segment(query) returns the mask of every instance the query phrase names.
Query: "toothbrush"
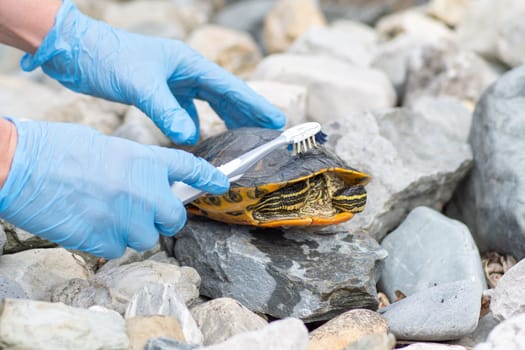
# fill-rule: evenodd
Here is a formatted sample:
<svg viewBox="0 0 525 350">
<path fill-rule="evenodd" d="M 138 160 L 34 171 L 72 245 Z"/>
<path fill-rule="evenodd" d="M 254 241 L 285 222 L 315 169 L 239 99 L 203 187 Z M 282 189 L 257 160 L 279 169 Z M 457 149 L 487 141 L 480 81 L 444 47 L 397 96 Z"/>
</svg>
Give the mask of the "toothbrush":
<svg viewBox="0 0 525 350">
<path fill-rule="evenodd" d="M 323 144 L 326 140 L 326 136 L 321 130 L 320 124 L 316 122 L 308 122 L 290 128 L 284 131 L 276 138 L 260 146 L 253 149 L 233 160 L 218 167 L 231 181 L 236 181 L 251 167 L 261 159 L 274 150 L 280 147 L 287 146 L 290 151 L 294 154 L 306 152 L 313 148 L 318 147 L 319 144 Z M 205 193 L 205 192 L 192 187 L 182 182 L 176 182 L 171 187 L 174 194 L 185 204 L 189 203 Z"/>
</svg>

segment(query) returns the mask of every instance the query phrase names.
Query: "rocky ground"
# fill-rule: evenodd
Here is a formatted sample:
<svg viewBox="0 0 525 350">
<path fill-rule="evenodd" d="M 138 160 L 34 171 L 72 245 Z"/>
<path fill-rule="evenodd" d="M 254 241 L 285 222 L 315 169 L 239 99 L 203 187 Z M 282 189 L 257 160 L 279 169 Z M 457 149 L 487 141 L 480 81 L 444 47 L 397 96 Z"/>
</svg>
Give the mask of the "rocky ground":
<svg viewBox="0 0 525 350">
<path fill-rule="evenodd" d="M 127 1 L 77 0 L 78 5 L 85 13 L 131 31 L 180 39 L 241 78 L 286 113 L 289 126 L 310 120 L 320 122 L 329 137 L 326 146 L 354 167 L 372 175 L 366 210 L 347 223 L 322 229 L 256 230 L 192 218 L 176 239 L 164 239 L 155 249 L 140 253 L 130 250 L 121 258 L 110 261 L 58 247 L 2 221 L 0 227 L 0 297 L 0 347 L 8 349 L 303 349 L 388 350 L 402 347 L 408 350 L 502 350 L 525 349 L 525 140 L 525 44 L 525 3 L 521 0 L 375 0 L 369 1 L 347 0 L 141 0 Z M 136 109 L 69 92 L 39 72 L 22 73 L 17 65 L 21 52 L 0 46 L 0 102 L 3 114 L 29 119 L 74 122 L 91 126 L 102 132 L 148 144 L 170 146 L 168 140 Z M 225 126 L 205 102 L 197 102 L 203 138 L 223 132 Z"/>
</svg>

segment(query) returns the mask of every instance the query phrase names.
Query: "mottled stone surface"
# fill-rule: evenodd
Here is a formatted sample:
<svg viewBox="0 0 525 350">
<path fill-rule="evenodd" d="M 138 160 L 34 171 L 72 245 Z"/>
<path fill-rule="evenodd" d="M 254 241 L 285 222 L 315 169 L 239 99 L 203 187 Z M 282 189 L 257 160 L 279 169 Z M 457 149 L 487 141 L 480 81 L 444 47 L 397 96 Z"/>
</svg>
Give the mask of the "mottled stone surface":
<svg viewBox="0 0 525 350">
<path fill-rule="evenodd" d="M 204 25 L 192 32 L 187 41 L 190 46 L 201 54 L 206 58 L 216 63 L 230 72 L 240 77 L 244 77 L 248 76 L 262 58 L 262 54 L 260 49 L 257 44 L 251 36 L 245 32 L 215 25 Z"/>
<path fill-rule="evenodd" d="M 4 247 L 7 241 L 7 237 L 3 226 L 1 224 L 0 226 L 0 257 L 3 253 Z"/>
<path fill-rule="evenodd" d="M 372 334 L 366 335 L 344 348 L 344 350 L 390 350 L 394 349 L 396 342 L 394 335 L 390 333 L 386 334 L 387 333 L 374 333 Z"/>
<path fill-rule="evenodd" d="M 67 305 L 82 308 L 88 308 L 94 305 L 104 305 L 109 306 L 112 302 L 112 298 L 110 290 L 105 285 L 94 283 L 88 280 L 77 278 L 73 278 L 56 285 L 53 289 L 50 301 L 55 302 L 61 302 Z"/>
<path fill-rule="evenodd" d="M 51 299 L 53 288 L 62 283 L 74 278 L 85 280 L 91 276 L 91 273 L 80 256 L 75 255 L 61 248 L 50 248 L 48 249 L 36 249 L 28 250 L 17 253 L 2 256 L 0 262 L 0 276 L 7 276 L 20 285 L 29 299 L 48 301 Z"/>
<path fill-rule="evenodd" d="M 370 65 L 375 52 L 376 44 L 372 42 L 367 38 L 363 39 L 355 33 L 350 30 L 346 30 L 332 27 L 314 27 L 298 38 L 287 51 L 291 53 L 325 55 L 340 59 L 356 65 L 365 67 Z M 341 45 L 344 41 L 345 45 Z"/>
<path fill-rule="evenodd" d="M 474 347 L 479 344 L 485 341 L 490 333 L 500 322 L 494 318 L 491 312 L 489 312 L 479 320 L 478 325 L 474 331 L 466 335 L 454 343 L 467 347 Z"/>
<path fill-rule="evenodd" d="M 341 18 L 346 18 L 361 21 L 368 23 L 374 23 L 381 17 L 387 14 L 398 11 L 427 2 L 424 0 L 349 0 L 320 0 L 321 7 L 330 19 Z"/>
<path fill-rule="evenodd" d="M 478 250 L 467 227 L 460 222 L 446 217 L 440 213 L 427 207 L 418 207 L 411 211 L 401 225 L 384 238 L 381 244 L 388 252 L 388 256 L 382 264 L 380 283 L 381 290 L 389 296 L 390 300 L 395 300 L 395 291 L 400 291 L 407 296 L 430 287 L 461 280 L 469 280 L 474 282 L 480 290 L 487 288 Z"/>
<path fill-rule="evenodd" d="M 39 248 L 45 248 L 56 247 L 56 244 L 47 240 L 41 238 L 19 228 L 5 221 L 0 219 L 0 231 L 3 231 L 6 237 L 5 243 L 3 247 L 4 254 L 10 254 L 19 252 L 25 250 Z"/>
<path fill-rule="evenodd" d="M 420 291 L 379 310 L 387 320 L 391 332 L 399 339 L 426 341 L 440 341 L 457 339 L 472 332 L 476 327 L 478 323 L 481 301 L 481 289 L 478 284 L 471 281 L 458 281 L 456 282 L 446 283 Z"/>
<path fill-rule="evenodd" d="M 468 177 L 459 187 L 447 214 L 459 219 L 468 225 L 481 251 L 492 250 L 503 253 L 509 253 L 519 259 L 525 256 L 525 222 L 522 217 L 525 210 L 525 166 L 523 149 L 525 148 L 525 125 L 523 121 L 525 106 L 525 67 L 519 67 L 505 74 L 485 92 L 476 107 L 472 122 L 472 127 L 469 139 L 474 155 L 474 166 Z"/>
<path fill-rule="evenodd" d="M 248 349 L 253 350 L 306 350 L 308 342 L 308 332 L 306 327 L 300 320 L 293 318 L 286 318 L 271 323 L 263 329 L 239 334 L 222 343 L 206 347 L 202 350 L 244 350 Z"/>
<path fill-rule="evenodd" d="M 409 106 L 418 98 L 425 95 L 436 96 L 450 96 L 455 97 L 473 106 L 487 87 L 499 77 L 486 62 L 475 54 L 449 42 L 441 42 L 437 44 L 423 46 L 412 53 L 408 61 L 407 72 L 407 81 L 403 105 Z"/>
<path fill-rule="evenodd" d="M 349 345 L 368 335 L 375 334 L 382 334 L 386 335 L 388 330 L 388 325 L 386 319 L 379 314 L 373 311 L 364 309 L 354 309 L 346 312 L 334 318 L 312 331 L 309 336 L 308 350 L 344 349 Z"/>
<path fill-rule="evenodd" d="M 448 29 L 446 25 L 428 16 L 422 11 L 416 8 L 417 9 L 410 9 L 385 16 L 380 19 L 376 25 L 376 29 L 381 37 L 387 39 L 391 39 L 397 36 L 405 34 L 416 36 L 428 42 L 439 40 L 444 40 L 452 37 L 452 31 Z"/>
<path fill-rule="evenodd" d="M 284 52 L 298 37 L 313 27 L 318 26 L 324 26 L 327 22 L 319 6 L 318 0 L 278 0 L 265 17 L 263 30 L 265 47 L 269 53 Z"/>
<path fill-rule="evenodd" d="M 124 321 L 118 313 L 110 311 L 102 312 L 71 307 L 63 304 L 19 299 L 4 299 L 1 308 L 2 312 L 0 316 L 0 346 L 5 349 L 37 349 L 42 350 L 71 349 L 86 350 L 90 349 L 111 350 L 128 350 L 128 341 Z"/>
<path fill-rule="evenodd" d="M 201 294 L 214 298 L 226 296 L 234 298 L 253 311 L 265 313 L 280 318 L 289 316 L 311 321 L 328 319 L 350 308 L 377 308 L 375 284 L 377 262 L 385 257 L 385 253 L 374 240 L 366 235 L 351 235 L 344 231 L 333 231 L 329 234 L 321 235 L 302 229 L 283 231 L 276 229 L 256 229 L 251 227 L 230 225 L 214 222 L 204 219 L 192 218 L 178 235 L 173 253 L 182 264 L 194 267 L 202 277 Z"/>
<path fill-rule="evenodd" d="M 508 270 L 499 281 L 492 293 L 490 307 L 492 313 L 496 319 L 500 320 L 508 319 L 515 315 L 525 313 L 525 259 L 523 259 Z"/>
<path fill-rule="evenodd" d="M 166 337 L 186 342 L 180 326 L 176 318 L 175 317 L 160 315 L 154 315 L 152 316 L 137 316 L 126 319 L 126 328 L 130 344 L 128 350 L 143 350 L 149 339 L 153 339 L 159 337 Z"/>
<path fill-rule="evenodd" d="M 217 298 L 196 306 L 191 309 L 191 314 L 199 326 L 204 336 L 204 345 L 210 345 L 219 343 L 226 340 L 232 336 L 245 332 L 252 331 L 264 328 L 268 322 L 263 318 L 252 312 L 236 300 L 229 298 Z"/>
<path fill-rule="evenodd" d="M 134 294 L 126 309 L 125 318 L 140 316 L 162 315 L 172 317 L 177 321 L 184 339 L 189 343 L 196 344 L 203 344 L 203 335 L 197 324 L 193 318 L 183 299 L 178 295 L 175 284 L 167 284 L 151 283 L 146 285 Z"/>
<path fill-rule="evenodd" d="M 525 2 L 518 0 L 500 0 L 496 2 L 491 0 L 478 0 L 476 1 L 471 1 L 465 12 L 463 19 L 458 23 L 456 39 L 460 46 L 467 50 L 471 50 L 490 60 L 495 60 L 499 59 L 498 44 L 498 40 L 505 27 L 510 24 L 519 23 L 525 12 Z M 514 32 L 518 35 L 519 32 Z"/>
<path fill-rule="evenodd" d="M 396 98 L 395 92 L 391 82 L 381 70 L 364 67 L 360 67 L 330 56 L 324 56 L 286 53 L 267 56 L 261 61 L 252 75 L 252 79 L 270 80 L 304 85 L 308 88 L 307 114 L 316 121 L 322 122 L 328 120 L 340 120 L 353 112 L 391 107 L 395 104 Z"/>
<path fill-rule="evenodd" d="M 172 338 L 162 337 L 151 339 L 145 344 L 144 350 L 185 350 L 202 349 L 202 347 L 198 345 L 184 343 Z"/>
<path fill-rule="evenodd" d="M 442 21 L 450 26 L 455 26 L 463 20 L 465 16 L 469 6 L 475 1 L 472 0 L 430 0 L 427 9 L 427 13 L 432 16 Z"/>
<path fill-rule="evenodd" d="M 196 271 L 189 267 L 181 267 L 170 264 L 147 260 L 114 267 L 99 272 L 88 280 L 84 281 L 77 279 L 72 279 L 55 285 L 52 295 L 52 300 L 80 307 L 88 307 L 94 305 L 101 305 L 118 312 L 124 314 L 129 303 L 137 292 L 150 283 L 175 284 L 178 295 L 187 303 L 197 298 L 200 278 Z"/>
<path fill-rule="evenodd" d="M 504 321 L 494 328 L 484 343 L 477 345 L 473 350 L 522 350 L 525 343 L 525 313 L 516 315 Z"/>
<path fill-rule="evenodd" d="M 0 304 L 4 298 L 18 299 L 20 298 L 22 299 L 27 297 L 25 292 L 19 284 L 15 281 L 9 278 L 1 276 L 0 279 Z"/>
<path fill-rule="evenodd" d="M 444 125 L 454 124 L 458 116 L 450 114 L 445 115 L 425 114 L 402 108 L 370 112 L 349 114 L 341 121 L 323 124 L 323 130 L 329 135 L 326 147 L 330 148 L 351 166 L 372 175 L 372 181 L 367 185 L 368 201 L 364 211 L 342 225 L 351 232 L 367 232 L 379 241 L 403 220 L 409 211 L 418 206 L 428 206 L 439 210 L 447 203 L 460 180 L 465 176 L 471 165 L 472 157 L 470 146 L 464 141 L 450 134 Z"/>
</svg>

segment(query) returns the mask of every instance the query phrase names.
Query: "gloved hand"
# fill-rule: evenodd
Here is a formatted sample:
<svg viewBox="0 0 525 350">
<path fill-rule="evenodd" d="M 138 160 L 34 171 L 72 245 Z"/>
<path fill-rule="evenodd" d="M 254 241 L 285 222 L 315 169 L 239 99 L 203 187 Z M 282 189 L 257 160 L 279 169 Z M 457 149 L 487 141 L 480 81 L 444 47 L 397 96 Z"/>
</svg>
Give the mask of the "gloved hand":
<svg viewBox="0 0 525 350">
<path fill-rule="evenodd" d="M 65 0 L 56 17 L 54 25 L 33 57 L 27 53 L 22 59 L 21 66 L 27 72 L 41 66 L 45 73 L 72 90 L 118 102 L 135 105 L 151 118 L 169 138 L 178 143 L 196 143 L 199 135 L 199 122 L 193 98 L 206 100 L 225 122 L 228 129 L 243 126 L 256 126 L 281 129 L 285 123 L 285 117 L 280 111 L 254 92 L 243 82 L 215 64 L 209 61 L 180 41 L 143 36 L 117 29 L 88 17 L 79 12 L 70 0 Z"/>
<path fill-rule="evenodd" d="M 122 255 L 126 246 L 139 250 L 150 249 L 157 241 L 159 232 L 170 237 L 183 227 L 186 219 L 186 211 L 183 205 L 171 192 L 170 184 L 177 180 L 212 193 L 221 193 L 228 189 L 229 183 L 227 177 L 204 160 L 182 151 L 154 146 L 146 146 L 124 139 L 103 135 L 90 128 L 73 124 L 34 122 L 22 122 L 14 120 L 18 134 L 18 143 L 8 177 L 0 191 L 0 217 L 23 229 L 68 248 L 83 250 L 107 258 L 114 258 Z"/>
</svg>

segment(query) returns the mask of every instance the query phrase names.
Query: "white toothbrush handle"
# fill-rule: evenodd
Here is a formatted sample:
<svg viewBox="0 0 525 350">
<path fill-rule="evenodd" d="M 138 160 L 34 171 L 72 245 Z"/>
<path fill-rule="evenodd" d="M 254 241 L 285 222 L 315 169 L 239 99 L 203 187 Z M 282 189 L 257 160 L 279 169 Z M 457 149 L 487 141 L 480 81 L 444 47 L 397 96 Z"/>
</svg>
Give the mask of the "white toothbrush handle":
<svg viewBox="0 0 525 350">
<path fill-rule="evenodd" d="M 197 198 L 204 193 L 204 192 L 186 184 L 182 182 L 175 182 L 171 187 L 173 194 L 177 197 L 185 204 L 189 203 Z"/>
<path fill-rule="evenodd" d="M 205 193 L 205 192 L 188 185 L 182 182 L 175 182 L 171 187 L 173 193 L 185 204 L 189 203 Z M 239 159 L 235 159 L 217 168 L 228 176 L 234 171 L 238 169 L 240 161 Z M 230 181 L 235 181 L 240 178 L 244 174 L 239 174 L 229 178 Z"/>
</svg>

